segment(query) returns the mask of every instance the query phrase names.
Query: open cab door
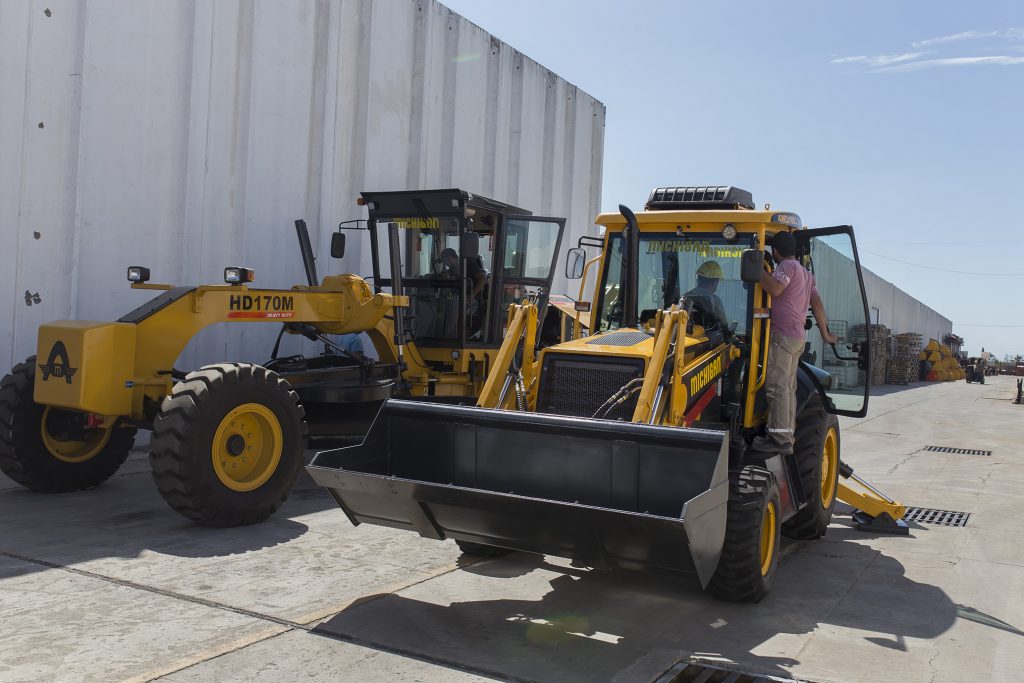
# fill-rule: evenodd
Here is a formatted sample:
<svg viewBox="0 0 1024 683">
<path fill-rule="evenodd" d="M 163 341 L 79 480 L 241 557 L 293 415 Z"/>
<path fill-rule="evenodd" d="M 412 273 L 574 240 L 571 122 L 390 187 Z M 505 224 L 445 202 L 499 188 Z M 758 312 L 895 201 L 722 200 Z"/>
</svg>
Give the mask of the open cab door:
<svg viewBox="0 0 1024 683">
<path fill-rule="evenodd" d="M 826 345 L 817 329 L 809 332 L 802 362 L 812 365 L 828 373 L 828 378 L 818 377 L 827 398 L 826 407 L 833 414 L 864 418 L 867 412 L 871 372 L 871 332 L 868 305 L 852 226 L 837 226 L 825 228 L 795 231 L 798 259 L 808 267 L 814 275 L 818 291 L 827 313 L 831 332 L 840 338 L 835 345 Z M 809 322 L 816 329 L 817 323 L 809 313 Z"/>
<path fill-rule="evenodd" d="M 525 299 L 536 302 L 542 320 L 549 297 L 565 226 L 565 218 L 527 215 L 510 215 L 505 217 L 505 226 L 493 270 L 492 280 L 495 293 L 493 297 L 495 337 L 499 342 L 503 337 L 509 306 L 514 303 L 520 303 Z"/>
</svg>

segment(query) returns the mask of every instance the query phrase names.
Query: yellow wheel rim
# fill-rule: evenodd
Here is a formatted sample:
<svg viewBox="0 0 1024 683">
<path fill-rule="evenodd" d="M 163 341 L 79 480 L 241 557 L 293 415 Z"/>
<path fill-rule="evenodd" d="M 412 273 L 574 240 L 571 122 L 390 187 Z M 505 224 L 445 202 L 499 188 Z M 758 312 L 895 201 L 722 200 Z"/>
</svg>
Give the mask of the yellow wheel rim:
<svg viewBox="0 0 1024 683">
<path fill-rule="evenodd" d="M 823 508 L 828 508 L 831 504 L 836 491 L 836 476 L 838 465 L 838 440 L 835 428 L 831 426 L 826 435 L 822 451 L 820 472 L 821 476 L 820 491 L 821 504 Z"/>
<path fill-rule="evenodd" d="M 776 536 L 776 529 L 777 519 L 775 503 L 773 501 L 769 501 L 763 514 L 760 542 L 761 576 L 765 576 L 770 569 L 774 555 Z"/>
<path fill-rule="evenodd" d="M 47 431 L 47 423 L 52 407 L 46 406 L 40 424 L 40 431 L 43 443 L 50 454 L 58 460 L 68 463 L 80 463 L 89 460 L 97 455 L 107 444 L 111 435 L 111 428 L 93 428 L 86 440 L 59 440 Z"/>
<path fill-rule="evenodd" d="M 220 482 L 230 489 L 239 492 L 251 491 L 263 485 L 273 474 L 279 465 L 283 448 L 283 435 L 280 422 L 271 410 L 262 404 L 246 403 L 235 408 L 224 417 L 215 434 L 212 445 L 212 459 L 214 470 Z"/>
</svg>

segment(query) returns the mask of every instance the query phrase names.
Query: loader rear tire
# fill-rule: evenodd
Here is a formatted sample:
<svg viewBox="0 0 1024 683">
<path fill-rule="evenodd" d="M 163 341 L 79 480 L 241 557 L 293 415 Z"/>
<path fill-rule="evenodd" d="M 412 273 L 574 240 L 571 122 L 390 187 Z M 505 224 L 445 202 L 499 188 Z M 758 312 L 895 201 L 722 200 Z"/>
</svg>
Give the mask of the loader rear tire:
<svg viewBox="0 0 1024 683">
<path fill-rule="evenodd" d="M 762 467 L 746 466 L 730 473 L 730 487 L 725 538 L 719 562 L 708 588 L 718 598 L 735 602 L 758 602 L 770 591 L 778 565 L 780 542 L 780 526 L 781 512 L 778 486 L 772 473 Z"/>
<path fill-rule="evenodd" d="M 819 395 L 815 392 L 796 422 L 794 453 L 800 478 L 807 498 L 807 504 L 783 525 L 782 531 L 787 537 L 798 540 L 812 540 L 824 536 L 831 521 L 838 491 L 838 482 L 840 435 L 837 417 L 827 412 Z"/>
<path fill-rule="evenodd" d="M 96 487 L 112 476 L 125 461 L 134 443 L 136 429 L 116 424 L 112 427 L 85 430 L 87 438 L 82 441 L 67 441 L 46 430 L 47 418 L 59 409 L 36 404 L 33 397 L 36 356 L 31 356 L 23 363 L 16 365 L 0 382 L 0 471 L 19 484 L 31 490 L 46 493 L 61 493 Z"/>
<path fill-rule="evenodd" d="M 288 383 L 274 372 L 257 365 L 233 363 L 206 366 L 186 376 L 163 401 L 154 423 L 150 457 L 154 480 L 160 493 L 171 507 L 188 519 L 211 526 L 230 527 L 256 523 L 264 520 L 276 511 L 289 496 L 302 465 L 305 431 L 304 412 Z"/>
<path fill-rule="evenodd" d="M 469 555 L 486 558 L 491 558 L 503 556 L 512 552 L 510 549 L 471 542 L 457 540 L 456 543 L 462 553 Z"/>
</svg>

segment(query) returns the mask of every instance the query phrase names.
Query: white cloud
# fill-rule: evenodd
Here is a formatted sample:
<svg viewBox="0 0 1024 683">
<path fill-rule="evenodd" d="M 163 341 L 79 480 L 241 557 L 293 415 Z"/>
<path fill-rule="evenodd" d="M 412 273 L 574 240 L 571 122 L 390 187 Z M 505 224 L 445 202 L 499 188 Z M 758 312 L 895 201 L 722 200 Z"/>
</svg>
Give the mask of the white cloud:
<svg viewBox="0 0 1024 683">
<path fill-rule="evenodd" d="M 921 41 L 911 43 L 912 47 L 921 47 L 938 44 L 974 39 L 993 37 L 1000 35 L 998 31 L 979 32 L 975 30 L 971 30 L 955 34 L 931 38 Z"/>
<path fill-rule="evenodd" d="M 830 60 L 830 63 L 836 64 L 851 63 L 865 62 L 869 57 L 861 55 L 863 56 L 852 56 L 837 58 Z"/>
<path fill-rule="evenodd" d="M 864 56 L 852 56 L 833 59 L 829 62 L 835 64 L 856 63 L 864 64 L 870 67 L 884 67 L 914 60 L 928 53 L 929 52 L 913 52 L 907 53 L 888 55 Z"/>
<path fill-rule="evenodd" d="M 971 30 L 955 34 L 931 38 L 924 40 L 911 43 L 912 47 L 918 48 L 928 46 L 975 39 L 992 38 L 998 37 L 1013 41 L 1024 40 L 1024 28 L 1013 27 L 1004 30 L 984 31 Z"/>
<path fill-rule="evenodd" d="M 995 56 L 971 57 L 960 57 L 924 60 L 887 66 L 876 69 L 876 71 L 910 71 L 936 67 L 953 66 L 998 65 L 1004 66 L 1024 64 L 1024 57 L 1003 55 Z"/>
</svg>

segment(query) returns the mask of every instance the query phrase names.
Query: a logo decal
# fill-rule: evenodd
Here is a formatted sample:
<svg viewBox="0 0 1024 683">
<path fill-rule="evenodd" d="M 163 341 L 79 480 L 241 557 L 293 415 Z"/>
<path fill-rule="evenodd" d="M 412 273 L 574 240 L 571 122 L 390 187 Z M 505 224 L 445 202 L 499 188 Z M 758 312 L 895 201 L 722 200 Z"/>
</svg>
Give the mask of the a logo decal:
<svg viewBox="0 0 1024 683">
<path fill-rule="evenodd" d="M 70 367 L 68 354 L 63 342 L 58 340 L 53 346 L 50 352 L 47 362 L 39 365 L 42 375 L 42 381 L 47 381 L 51 375 L 56 378 L 63 377 L 68 385 L 72 383 L 72 378 L 77 371 L 77 368 Z M 56 363 L 59 359 L 60 363 Z"/>
<path fill-rule="evenodd" d="M 295 317 L 294 304 L 294 297 L 286 295 L 231 295 L 229 301 L 229 311 L 227 315 L 228 319 L 286 319 Z"/>
</svg>

